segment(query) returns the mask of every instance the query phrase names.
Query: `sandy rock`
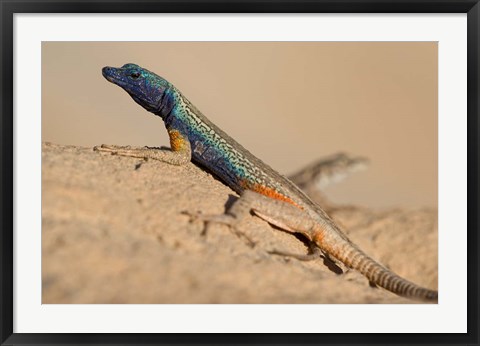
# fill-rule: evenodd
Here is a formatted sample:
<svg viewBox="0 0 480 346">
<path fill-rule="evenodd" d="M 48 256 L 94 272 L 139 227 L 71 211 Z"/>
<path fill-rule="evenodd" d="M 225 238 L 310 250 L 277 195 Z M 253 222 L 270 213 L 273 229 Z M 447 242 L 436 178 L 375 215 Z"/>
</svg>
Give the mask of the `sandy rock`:
<svg viewBox="0 0 480 346">
<path fill-rule="evenodd" d="M 90 149 L 44 143 L 42 151 L 42 303 L 309 303 L 413 303 L 381 289 L 371 287 L 363 276 L 353 271 L 336 275 L 321 260 L 304 262 L 269 254 L 270 249 L 304 254 L 308 250 L 301 238 L 274 228 L 253 216 L 240 225 L 243 233 L 257 244 L 251 248 L 246 238 L 235 234 L 223 225 L 212 225 L 205 234 L 202 222 L 190 220 L 182 211 L 219 214 L 237 197 L 236 193 L 193 164 L 177 167 L 153 160 L 147 161 L 98 153 Z M 418 284 L 435 289 L 437 285 L 437 210 L 394 210 L 379 212 L 356 206 L 330 208 L 332 217 L 343 226 L 348 236 L 370 255 L 400 275 Z"/>
</svg>

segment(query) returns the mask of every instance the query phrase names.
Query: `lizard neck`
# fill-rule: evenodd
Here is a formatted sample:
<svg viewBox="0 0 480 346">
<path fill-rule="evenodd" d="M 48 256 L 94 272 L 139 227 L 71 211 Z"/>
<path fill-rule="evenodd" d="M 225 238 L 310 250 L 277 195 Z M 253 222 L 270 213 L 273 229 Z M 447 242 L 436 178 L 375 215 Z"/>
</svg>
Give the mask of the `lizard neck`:
<svg viewBox="0 0 480 346">
<path fill-rule="evenodd" d="M 152 113 L 156 115 L 160 116 L 165 123 L 167 125 L 171 124 L 174 114 L 173 115 L 176 104 L 177 97 L 175 88 L 173 86 L 169 86 L 164 92 L 160 100 L 158 110 Z"/>
</svg>

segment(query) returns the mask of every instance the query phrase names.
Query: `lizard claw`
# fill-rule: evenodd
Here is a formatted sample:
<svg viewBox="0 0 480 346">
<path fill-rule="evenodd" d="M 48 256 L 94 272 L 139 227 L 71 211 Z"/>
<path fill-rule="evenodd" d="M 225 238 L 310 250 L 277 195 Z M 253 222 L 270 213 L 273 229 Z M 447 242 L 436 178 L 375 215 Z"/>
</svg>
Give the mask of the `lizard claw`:
<svg viewBox="0 0 480 346">
<path fill-rule="evenodd" d="M 104 152 L 108 152 L 112 154 L 113 155 L 115 155 L 118 149 L 120 149 L 120 147 L 112 145 L 102 144 L 99 146 L 95 146 L 93 147 L 93 151 Z"/>
</svg>

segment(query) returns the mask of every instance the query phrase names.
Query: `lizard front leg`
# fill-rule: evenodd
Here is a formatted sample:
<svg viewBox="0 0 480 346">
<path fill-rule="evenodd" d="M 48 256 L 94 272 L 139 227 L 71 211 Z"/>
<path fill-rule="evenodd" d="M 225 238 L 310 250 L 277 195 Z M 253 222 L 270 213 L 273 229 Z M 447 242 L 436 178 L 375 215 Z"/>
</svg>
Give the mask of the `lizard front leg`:
<svg viewBox="0 0 480 346">
<path fill-rule="evenodd" d="M 94 147 L 94 151 L 107 152 L 115 155 L 131 157 L 147 159 L 153 159 L 175 165 L 183 165 L 191 161 L 191 148 L 190 143 L 187 137 L 183 135 L 177 130 L 173 129 L 169 129 L 168 132 L 170 138 L 171 150 L 167 149 L 151 148 L 146 147 L 144 148 L 137 148 L 123 147 L 108 145 L 103 145 Z"/>
</svg>

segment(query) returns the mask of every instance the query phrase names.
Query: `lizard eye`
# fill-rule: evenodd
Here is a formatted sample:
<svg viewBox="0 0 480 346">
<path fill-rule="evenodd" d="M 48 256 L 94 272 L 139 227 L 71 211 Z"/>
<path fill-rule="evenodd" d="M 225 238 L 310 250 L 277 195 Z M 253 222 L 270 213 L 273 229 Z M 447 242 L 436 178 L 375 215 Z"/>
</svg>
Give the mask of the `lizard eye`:
<svg viewBox="0 0 480 346">
<path fill-rule="evenodd" d="M 131 78 L 135 79 L 139 78 L 140 74 L 139 72 L 132 72 L 130 75 Z"/>
</svg>

